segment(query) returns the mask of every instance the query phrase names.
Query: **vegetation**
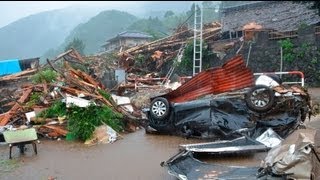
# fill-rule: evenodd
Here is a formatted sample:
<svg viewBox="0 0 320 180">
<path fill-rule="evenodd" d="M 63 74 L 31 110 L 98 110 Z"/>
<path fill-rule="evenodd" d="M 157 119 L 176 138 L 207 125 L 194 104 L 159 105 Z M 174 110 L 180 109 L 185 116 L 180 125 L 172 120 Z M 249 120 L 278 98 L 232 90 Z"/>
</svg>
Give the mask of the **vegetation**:
<svg viewBox="0 0 320 180">
<path fill-rule="evenodd" d="M 105 124 L 109 125 L 113 129 L 118 132 L 123 129 L 123 126 L 122 121 L 119 120 L 122 118 L 121 114 L 115 113 L 108 107 L 106 106 L 97 107 L 97 106 L 91 104 L 90 106 L 83 108 L 75 106 L 72 106 L 68 111 L 68 129 L 70 134 L 72 134 L 68 136 L 72 136 L 84 141 L 91 138 L 93 133 L 95 129 L 95 127 Z"/>
<path fill-rule="evenodd" d="M 320 74 L 318 69 L 320 68 L 320 51 L 315 49 L 317 49 L 315 45 L 310 43 L 311 42 L 303 41 L 295 41 L 291 39 L 287 39 L 279 41 L 280 48 L 281 46 L 283 50 L 283 58 L 285 65 L 285 69 L 290 70 L 299 70 L 305 73 L 305 76 L 307 81 L 309 85 L 315 86 L 319 86 L 320 80 Z M 288 77 L 283 77 L 283 81 L 287 81 Z"/>
<path fill-rule="evenodd" d="M 283 60 L 291 63 L 292 62 L 294 61 L 295 57 L 295 55 L 293 51 L 294 46 L 291 40 L 287 38 L 288 39 L 282 40 L 279 41 L 280 45 L 281 49 L 282 47 L 283 53 Z"/>
<path fill-rule="evenodd" d="M 86 107 L 71 106 L 70 108 L 66 109 L 66 104 L 60 101 L 55 101 L 51 107 L 39 113 L 37 117 L 51 118 L 58 117 L 66 116 L 68 120 L 68 128 L 69 132 L 67 135 L 67 139 L 72 139 L 76 138 L 84 141 L 91 138 L 92 134 L 96 127 L 105 124 L 109 125 L 113 129 L 118 132 L 122 130 L 124 125 L 121 120 L 123 118 L 122 114 L 114 112 L 112 109 L 104 105 L 102 106 L 96 106 L 92 104 L 90 106 Z M 106 93 L 101 93 L 107 96 Z"/>
<path fill-rule="evenodd" d="M 41 92 L 32 92 L 31 96 L 30 97 L 28 102 L 26 103 L 27 107 L 31 107 L 39 103 L 40 103 L 41 100 L 40 99 L 43 95 L 43 93 Z"/>
<path fill-rule="evenodd" d="M 155 18 L 150 17 L 147 19 L 142 19 L 135 22 L 127 28 L 130 30 L 135 30 L 147 33 L 153 37 L 152 40 L 156 40 L 158 39 L 166 36 L 168 32 L 168 30 L 165 26 L 162 21 L 160 21 L 157 17 Z"/>
<path fill-rule="evenodd" d="M 168 12 L 167 10 L 164 16 L 164 18 L 167 18 L 174 15 L 174 12 L 170 10 Z"/>
<path fill-rule="evenodd" d="M 81 70 L 82 72 L 89 73 L 89 69 L 88 68 L 89 66 L 87 62 L 83 63 L 85 64 L 74 63 L 70 63 L 70 66 L 74 69 Z"/>
<path fill-rule="evenodd" d="M 87 22 L 83 24 L 78 25 L 70 34 L 66 39 L 64 45 L 70 42 L 76 37 L 81 37 L 86 47 L 85 51 L 84 49 L 84 54 L 89 54 L 97 52 L 101 48 L 100 46 L 105 43 L 107 39 L 111 38 L 120 32 L 125 31 L 125 29 L 138 19 L 136 17 L 128 13 L 115 10 L 108 10 L 100 13 L 96 16 L 92 18 Z"/>
<path fill-rule="evenodd" d="M 193 44 L 193 40 L 190 40 L 185 48 L 183 56 L 180 63 L 178 65 L 177 71 L 185 75 L 192 75 L 193 69 L 193 51 L 194 49 Z M 210 67 L 211 67 L 210 60 L 212 53 L 210 54 L 208 49 L 207 48 L 207 44 L 204 42 L 203 41 L 202 48 L 202 70 L 204 70 Z"/>
<path fill-rule="evenodd" d="M 66 115 L 67 114 L 66 107 L 65 103 L 64 103 L 59 100 L 57 101 L 56 101 L 47 109 L 38 114 L 37 117 L 52 118 L 57 117 L 61 117 Z"/>
<path fill-rule="evenodd" d="M 95 16 L 85 23 L 80 24 L 73 29 L 65 39 L 63 43 L 55 49 L 51 49 L 46 52 L 41 59 L 44 59 L 48 57 L 54 57 L 58 54 L 63 52 L 66 46 L 76 38 L 81 36 L 81 39 L 85 45 L 85 48 L 83 54 L 88 55 L 95 53 L 101 49 L 101 45 L 105 43 L 107 39 L 111 38 L 120 32 L 125 31 L 125 29 L 138 19 L 136 17 L 128 13 L 115 10 L 108 10 L 101 12 Z"/>
<path fill-rule="evenodd" d="M 39 83 L 50 83 L 56 80 L 58 76 L 58 75 L 54 70 L 50 69 L 45 69 L 43 70 L 42 70 L 37 73 L 31 77 L 32 82 L 36 84 Z"/>
<path fill-rule="evenodd" d="M 144 67 L 147 65 L 144 63 L 146 59 L 145 55 L 141 54 L 137 54 L 137 56 L 136 54 L 134 58 L 135 60 L 135 66 L 140 67 Z"/>
<path fill-rule="evenodd" d="M 63 9 L 47 11 L 34 14 L 17 20 L 6 26 L 0 28 L 0 37 L 1 41 L 0 46 L 0 59 L 5 59 L 19 57 L 37 57 L 45 53 L 49 49 L 53 47 L 55 48 L 59 46 L 68 35 L 71 31 L 74 28 L 80 23 L 87 20 L 87 19 L 95 14 L 89 9 L 82 9 L 81 13 L 74 13 L 76 9 L 71 7 Z M 56 53 L 51 56 L 54 57 L 60 53 Z M 44 62 L 45 58 L 41 61 Z"/>
<path fill-rule="evenodd" d="M 103 96 L 103 97 L 109 101 L 112 99 L 111 95 L 105 91 L 101 89 L 98 89 L 99 94 Z"/>
<path fill-rule="evenodd" d="M 293 43 L 290 39 L 286 39 L 284 40 L 280 40 L 279 43 L 283 50 L 283 60 L 291 63 L 296 59 L 303 59 L 307 57 L 310 58 L 311 59 L 315 62 L 317 58 L 316 56 L 314 57 L 308 57 L 309 56 L 312 54 L 312 46 L 310 43 L 306 42 L 302 43 L 300 46 L 296 47 L 295 47 Z"/>
<path fill-rule="evenodd" d="M 85 45 L 82 40 L 78 39 L 79 38 L 75 38 L 66 46 L 64 51 L 67 51 L 71 49 L 72 48 L 76 50 L 82 55 L 84 54 Z"/>
</svg>

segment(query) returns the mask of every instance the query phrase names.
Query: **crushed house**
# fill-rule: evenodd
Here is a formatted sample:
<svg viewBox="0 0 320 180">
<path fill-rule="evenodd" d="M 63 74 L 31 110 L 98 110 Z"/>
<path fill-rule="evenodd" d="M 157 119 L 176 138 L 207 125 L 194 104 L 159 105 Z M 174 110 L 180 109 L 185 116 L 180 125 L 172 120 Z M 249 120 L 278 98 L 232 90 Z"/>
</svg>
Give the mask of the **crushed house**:
<svg viewBox="0 0 320 180">
<path fill-rule="evenodd" d="M 126 31 L 118 34 L 114 37 L 108 40 L 107 40 L 106 44 L 102 45 L 105 51 L 109 52 L 119 50 L 122 48 L 123 49 L 128 49 L 128 48 L 143 44 L 150 41 L 152 37 L 152 36 L 149 35 L 145 33 L 136 31 Z"/>
</svg>

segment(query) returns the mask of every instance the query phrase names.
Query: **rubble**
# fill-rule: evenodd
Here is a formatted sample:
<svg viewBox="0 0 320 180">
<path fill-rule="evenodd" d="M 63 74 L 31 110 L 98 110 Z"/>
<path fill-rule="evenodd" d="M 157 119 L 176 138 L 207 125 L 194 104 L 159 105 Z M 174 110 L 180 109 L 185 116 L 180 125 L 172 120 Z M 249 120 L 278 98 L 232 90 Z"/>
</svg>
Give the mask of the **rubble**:
<svg viewBox="0 0 320 180">
<path fill-rule="evenodd" d="M 110 127 L 106 125 L 102 125 L 98 127 L 97 126 L 95 130 L 92 138 L 87 140 L 85 143 L 87 145 L 91 145 L 103 143 L 112 143 L 117 140 L 117 135 L 116 131 L 115 131 Z"/>
<path fill-rule="evenodd" d="M 49 78 L 45 77 L 46 73 L 40 75 L 34 84 L 25 84 L 20 86 L 21 94 L 8 91 L 7 94 L 11 94 L 11 99 L 7 98 L 5 104 L 9 109 L 0 114 L 0 128 L 5 129 L 4 133 L 26 125 L 35 129 L 38 135 L 53 139 L 64 137 L 68 140 L 80 139 L 87 145 L 93 145 L 103 143 L 112 143 L 118 139 L 123 129 L 130 132 L 135 131 L 142 124 L 146 129 L 149 124 L 155 131 L 192 137 L 208 138 L 212 140 L 221 139 L 225 140 L 206 143 L 181 145 L 182 151 L 162 164 L 169 167 L 169 172 L 181 179 L 208 178 L 225 178 L 250 179 L 254 177 L 259 168 L 237 167 L 225 167 L 218 165 L 211 166 L 202 163 L 193 158 L 192 154 L 199 153 L 221 154 L 266 151 L 272 148 L 277 148 L 283 139 L 301 126 L 310 110 L 308 93 L 300 86 L 285 87 L 275 80 L 268 76 L 262 76 L 254 83 L 254 73 L 245 65 L 242 55 L 237 55 L 220 67 L 210 68 L 198 74 L 192 78 L 182 77 L 179 82 L 170 83 L 170 78 L 175 67 L 174 63 L 165 77 L 161 77 L 160 72 L 166 63 L 177 57 L 177 62 L 181 61 L 184 47 L 193 37 L 192 31 L 185 28 L 180 28 L 177 32 L 171 36 L 143 45 L 132 48 L 119 53 L 115 56 L 103 57 L 104 55 L 91 56 L 84 58 L 74 49 L 69 50 L 52 60 L 47 59 L 47 64 L 38 69 L 27 70 L 19 73 L 1 77 L 0 81 L 7 81 L 18 80 L 48 70 Z M 126 72 L 114 88 L 107 88 L 103 80 L 108 73 L 119 68 Z M 222 26 L 218 23 L 212 23 L 204 26 L 203 33 L 203 40 L 214 39 L 218 37 Z M 275 157 L 267 159 L 274 162 L 263 165 L 264 173 L 269 173 L 270 167 L 285 172 L 281 167 L 284 163 L 274 164 Z M 254 94 L 261 91 L 268 92 L 261 97 L 268 98 L 267 109 L 258 98 L 258 103 L 253 101 Z M 219 48 L 223 50 L 235 46 L 233 42 Z M 270 87 L 265 85 L 263 77 L 272 82 Z M 288 155 L 282 159 L 292 159 L 286 166 L 296 160 Z M 305 165 L 306 171 L 310 171 L 309 160 Z M 144 61 L 139 63 L 139 55 L 143 55 Z M 142 120 L 144 115 L 148 118 L 147 124 Z M 258 26 L 250 23 L 247 28 Z M 299 174 L 299 178 L 306 174 Z M 124 96 L 130 94 L 130 98 Z M 4 128 L 11 126 L 15 128 Z M 142 114 L 141 109 L 146 113 Z"/>
<path fill-rule="evenodd" d="M 319 175 L 320 160 L 314 146 L 314 140 L 316 132 L 314 129 L 299 129 L 293 133 L 280 143 L 272 148 L 261 163 L 260 167 L 231 166 L 214 163 L 205 163 L 196 158 L 195 153 L 212 152 L 216 155 L 220 156 L 223 154 L 237 152 L 243 155 L 251 150 L 251 154 L 258 151 L 252 147 L 246 149 L 246 146 L 243 147 L 239 144 L 237 148 L 234 147 L 238 145 L 235 143 L 244 139 L 236 139 L 232 141 L 219 141 L 212 143 L 210 143 L 183 145 L 183 150 L 160 164 L 163 167 L 168 167 L 168 174 L 175 176 L 176 178 L 185 180 L 190 179 L 270 179 L 316 179 Z M 249 145 L 249 142 L 242 142 L 241 144 Z"/>
<path fill-rule="evenodd" d="M 173 60 L 179 53 L 179 49 L 185 45 L 188 41 L 193 39 L 193 32 L 191 29 L 179 28 L 177 32 L 172 35 L 149 43 L 134 47 L 117 54 L 120 58 L 119 62 L 119 66 L 123 68 L 128 72 L 135 72 L 133 67 L 136 61 L 134 57 L 139 54 L 145 56 L 144 66 L 137 69 L 143 69 L 145 72 L 150 71 L 154 71 L 154 70 L 158 71 L 162 67 L 165 62 Z M 221 28 L 221 24 L 217 22 L 212 22 L 214 23 L 205 24 L 203 28 L 203 40 L 218 38 Z M 149 65 L 153 62 L 156 62 L 156 65 L 154 69 Z"/>
<path fill-rule="evenodd" d="M 315 129 L 301 129 L 294 132 L 279 145 L 270 150 L 265 158 L 261 163 L 260 167 L 263 168 L 259 171 L 260 176 L 267 174 L 279 176 L 285 176 L 290 179 L 307 179 L 311 178 L 319 177 L 319 172 L 316 167 L 320 165 L 320 160 L 314 148 L 315 141 L 316 131 Z"/>
<path fill-rule="evenodd" d="M 139 126 L 140 113 L 136 112 L 130 104 L 129 98 L 125 99 L 126 103 L 115 101 L 120 98 L 121 102 L 124 97 L 115 96 L 110 94 L 109 90 L 104 87 L 104 85 L 97 81 L 87 73 L 79 69 L 73 68 L 84 64 L 84 60 L 76 50 L 72 49 L 60 55 L 55 60 L 47 60 L 48 64 L 42 67 L 38 72 L 45 70 L 48 71 L 37 79 L 42 84 L 20 84 L 21 88 L 22 94 L 15 94 L 7 105 L 11 105 L 11 108 L 6 112 L 0 114 L 0 126 L 13 125 L 15 128 L 25 124 L 33 125 L 36 129 L 38 134 L 46 137 L 53 138 L 66 137 L 69 132 L 68 125 L 69 120 L 66 114 L 71 107 L 76 106 L 83 108 L 90 106 L 104 106 L 110 109 L 112 113 L 122 114 L 122 121 L 130 130 L 132 125 Z M 30 71 L 4 77 L 2 79 L 8 80 L 30 72 L 34 72 L 35 70 Z M 58 75 L 52 76 L 54 70 Z"/>
</svg>

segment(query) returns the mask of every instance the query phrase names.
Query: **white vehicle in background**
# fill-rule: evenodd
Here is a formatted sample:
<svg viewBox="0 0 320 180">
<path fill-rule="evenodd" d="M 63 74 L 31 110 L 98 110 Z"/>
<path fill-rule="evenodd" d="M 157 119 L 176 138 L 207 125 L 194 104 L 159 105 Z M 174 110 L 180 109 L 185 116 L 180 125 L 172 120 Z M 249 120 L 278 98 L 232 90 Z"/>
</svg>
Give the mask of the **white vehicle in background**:
<svg viewBox="0 0 320 180">
<path fill-rule="evenodd" d="M 304 74 L 299 71 L 291 71 L 289 72 L 284 72 L 262 73 L 254 73 L 255 76 L 259 76 L 255 82 L 255 86 L 249 90 L 249 91 L 246 95 L 246 102 L 249 108 L 258 112 L 262 112 L 270 110 L 274 104 L 274 97 L 286 96 L 301 95 L 307 95 L 299 86 L 293 86 L 289 88 L 292 90 L 284 89 L 280 85 L 286 84 L 300 84 L 303 89 L 304 85 Z M 278 75 L 293 75 L 291 74 L 300 76 L 301 81 L 293 82 L 282 82 Z"/>
</svg>

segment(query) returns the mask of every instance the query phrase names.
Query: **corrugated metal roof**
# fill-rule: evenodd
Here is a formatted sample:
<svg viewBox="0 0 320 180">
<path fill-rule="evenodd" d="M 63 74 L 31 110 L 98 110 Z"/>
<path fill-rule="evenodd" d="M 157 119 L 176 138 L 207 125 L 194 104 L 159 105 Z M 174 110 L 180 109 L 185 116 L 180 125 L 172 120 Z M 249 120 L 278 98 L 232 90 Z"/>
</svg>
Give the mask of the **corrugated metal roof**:
<svg viewBox="0 0 320 180">
<path fill-rule="evenodd" d="M 168 101 L 175 102 L 182 102 L 186 101 L 193 100 L 202 96 L 210 94 L 217 94 L 230 91 L 237 90 L 244 88 L 249 87 L 254 85 L 254 77 L 252 71 L 246 67 L 243 59 L 241 55 L 239 55 L 232 58 L 225 63 L 222 67 L 214 68 L 209 69 L 198 74 L 175 90 L 163 96 L 170 100 Z"/>
</svg>

